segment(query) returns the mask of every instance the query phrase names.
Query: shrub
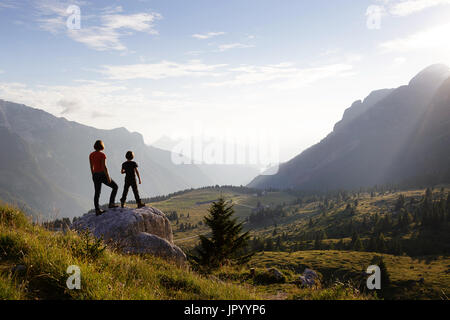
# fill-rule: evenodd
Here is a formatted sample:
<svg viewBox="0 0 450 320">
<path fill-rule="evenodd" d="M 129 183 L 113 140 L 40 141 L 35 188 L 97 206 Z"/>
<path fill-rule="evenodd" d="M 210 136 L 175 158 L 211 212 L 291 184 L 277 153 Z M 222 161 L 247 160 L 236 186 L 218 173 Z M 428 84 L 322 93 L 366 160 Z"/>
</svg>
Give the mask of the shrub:
<svg viewBox="0 0 450 320">
<path fill-rule="evenodd" d="M 0 234 L 0 258 L 3 258 L 9 260 L 13 259 L 17 259 L 23 256 L 27 252 L 27 248 L 26 244 L 22 238 L 18 234 L 12 233 L 7 233 L 3 234 Z"/>
<path fill-rule="evenodd" d="M 106 247 L 103 243 L 103 239 L 98 239 L 92 236 L 88 231 L 80 232 L 80 241 L 74 241 L 72 244 L 72 251 L 74 255 L 78 257 L 88 259 L 86 260 L 92 261 L 97 260 L 105 251 Z"/>
<path fill-rule="evenodd" d="M 9 227 L 14 227 L 18 228 L 25 227 L 29 225 L 30 225 L 30 221 L 26 215 L 18 209 L 2 203 L 0 201 L 0 225 L 3 225 Z"/>
</svg>

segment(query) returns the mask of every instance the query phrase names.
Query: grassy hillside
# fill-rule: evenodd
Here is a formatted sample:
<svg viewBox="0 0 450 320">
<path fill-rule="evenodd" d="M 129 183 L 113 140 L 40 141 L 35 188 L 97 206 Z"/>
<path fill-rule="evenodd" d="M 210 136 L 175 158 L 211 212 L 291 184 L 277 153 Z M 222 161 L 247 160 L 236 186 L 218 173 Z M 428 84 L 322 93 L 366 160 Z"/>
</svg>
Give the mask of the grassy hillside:
<svg viewBox="0 0 450 320">
<path fill-rule="evenodd" d="M 188 251 L 198 243 L 197 235 L 207 233 L 208 229 L 199 223 L 206 214 L 210 203 L 221 195 L 235 204 L 234 209 L 252 238 L 250 246 L 256 253 L 249 266 L 261 272 L 269 267 L 277 267 L 287 275 L 292 281 L 301 274 L 306 267 L 319 271 L 323 276 L 327 287 L 333 286 L 334 280 L 362 282 L 361 274 L 375 255 L 383 256 L 393 283 L 390 292 L 392 298 L 438 299 L 447 297 L 450 289 L 450 260 L 447 253 L 448 239 L 448 222 L 442 221 L 436 225 L 425 224 L 422 209 L 426 193 L 426 189 L 400 190 L 393 188 L 381 187 L 353 192 L 338 192 L 327 194 L 296 194 L 292 192 L 274 191 L 256 194 L 252 189 L 223 187 L 219 188 L 207 188 L 189 191 L 151 204 L 166 212 L 177 211 L 178 218 L 172 221 L 176 243 Z M 310 294 L 300 294 L 295 283 L 265 286 L 256 285 L 257 291 L 264 295 L 288 298 L 302 297 L 313 298 Z M 225 279 L 234 279 L 238 283 L 254 284 L 247 271 L 226 270 L 219 276 Z M 431 191 L 430 200 L 437 209 L 447 201 L 449 188 L 444 186 Z M 379 247 L 371 248 L 371 240 L 382 241 L 374 236 L 381 234 L 384 239 Z M 185 230 L 180 229 L 180 225 L 190 223 L 195 227 Z M 362 247 L 356 249 L 355 236 L 360 239 Z M 417 253 L 410 257 L 407 252 Z"/>
<path fill-rule="evenodd" d="M 33 225 L 21 211 L 7 205 L 0 205 L 0 300 L 39 299 L 149 299 L 154 300 L 163 299 L 212 300 L 299 299 L 370 299 L 374 296 L 361 294 L 351 286 L 338 284 L 313 289 L 301 288 L 291 284 L 267 284 L 261 281 L 266 271 L 261 269 L 256 275 L 250 276 L 248 267 L 224 267 L 212 275 L 201 275 L 150 255 L 124 255 L 107 248 L 86 235 L 79 235 L 70 231 L 66 233 L 50 231 L 38 225 Z M 69 275 L 65 272 L 70 265 L 78 265 L 81 270 L 81 290 L 69 290 L 65 284 Z M 279 286 L 289 288 L 281 294 L 277 290 Z"/>
<path fill-rule="evenodd" d="M 294 196 L 282 191 L 267 192 L 257 194 L 257 191 L 243 187 L 210 187 L 198 189 L 189 190 L 160 201 L 152 201 L 151 205 L 163 211 L 171 220 L 176 244 L 187 249 L 192 248 L 198 240 L 198 234 L 208 233 L 208 228 L 202 224 L 203 217 L 207 214 L 209 208 L 212 202 L 222 196 L 227 200 L 232 201 L 234 205 L 235 214 L 241 221 L 245 221 L 251 214 L 258 204 L 265 206 L 270 206 L 274 207 L 278 205 L 290 203 L 296 199 Z M 172 212 L 176 212 L 176 218 L 171 217 Z"/>
<path fill-rule="evenodd" d="M 367 277 L 362 273 L 369 265 L 374 256 L 382 256 L 389 272 L 392 284 L 385 298 L 391 299 L 448 299 L 450 284 L 450 260 L 446 250 L 448 235 L 447 215 L 437 215 L 446 211 L 448 188 L 405 190 L 378 188 L 356 192 L 341 192 L 326 194 L 296 194 L 291 191 L 257 192 L 251 189 L 239 187 L 213 187 L 186 191 L 152 200 L 151 205 L 165 212 L 171 220 L 176 244 L 186 250 L 192 249 L 198 242 L 198 234 L 208 234 L 209 230 L 201 222 L 212 202 L 222 196 L 233 202 L 236 214 L 251 234 L 250 250 L 257 252 L 249 263 L 241 268 L 225 266 L 208 277 L 183 269 L 151 256 L 126 256 L 107 248 L 102 253 L 91 239 L 71 232 L 55 233 L 30 223 L 20 211 L 6 206 L 0 208 L 0 297 L 11 299 L 23 298 L 116 299 L 374 299 L 373 292 L 364 292 L 364 282 Z M 83 288 L 79 291 L 65 289 L 66 269 L 70 265 L 79 265 L 82 271 Z M 306 268 L 314 269 L 321 275 L 321 286 L 313 289 L 300 288 L 298 278 Z M 274 284 L 267 275 L 267 268 L 276 267 L 285 275 L 286 281 Z M 370 248 L 373 235 L 384 234 L 383 240 L 376 238 L 377 247 Z M 437 253 L 407 255 L 405 249 L 418 253 L 432 251 Z M 433 215 L 428 215 L 425 204 L 431 208 Z M 16 265 L 24 265 L 17 271 L 11 271 Z M 400 242 L 404 247 L 391 247 Z M 399 252 L 392 254 L 393 248 Z"/>
<path fill-rule="evenodd" d="M 426 189 L 401 190 L 396 188 L 380 187 L 352 192 L 342 191 L 318 194 L 297 194 L 293 191 L 274 191 L 259 193 L 251 189 L 226 187 L 204 188 L 185 192 L 151 204 L 166 213 L 171 218 L 175 242 L 185 249 L 193 248 L 199 240 L 197 236 L 209 232 L 202 222 L 211 203 L 221 195 L 233 203 L 236 215 L 244 224 L 246 230 L 250 230 L 253 240 L 253 249 L 271 251 L 292 251 L 320 249 L 354 250 L 354 237 L 361 239 L 362 247 L 355 249 L 400 255 L 405 253 L 409 255 L 418 256 L 442 254 L 448 254 L 450 249 L 450 203 L 449 188 L 444 186 L 430 191 L 430 195 L 426 198 Z M 373 242 L 377 242 L 379 248 L 373 247 Z"/>
<path fill-rule="evenodd" d="M 259 297 L 252 288 L 239 286 L 204 277 L 152 256 L 143 256 L 123 255 L 108 249 L 102 251 L 89 237 L 82 237 L 72 232 L 64 234 L 52 232 L 31 224 L 23 213 L 3 204 L 0 208 L 0 299 L 258 299 Z M 78 265 L 81 270 L 81 290 L 69 290 L 66 286 L 68 275 L 66 271 L 69 265 Z"/>
</svg>

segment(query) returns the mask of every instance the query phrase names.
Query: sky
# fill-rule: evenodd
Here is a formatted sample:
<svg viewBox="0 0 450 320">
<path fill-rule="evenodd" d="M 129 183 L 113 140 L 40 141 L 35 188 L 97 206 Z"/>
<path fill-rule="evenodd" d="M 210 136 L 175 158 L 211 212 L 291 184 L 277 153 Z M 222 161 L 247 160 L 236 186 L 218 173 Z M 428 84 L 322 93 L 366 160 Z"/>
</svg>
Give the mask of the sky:
<svg viewBox="0 0 450 320">
<path fill-rule="evenodd" d="M 413 76 L 430 64 L 443 63 L 450 65 L 450 0 L 341 0 L 337 1 L 267 0 L 186 0 L 70 1 L 44 0 L 16 1 L 0 0 L 0 98 L 42 109 L 59 117 L 104 129 L 123 127 L 142 134 L 146 143 L 169 147 L 171 140 L 231 141 L 248 142 L 255 148 L 268 147 L 279 161 L 286 161 L 326 136 L 350 105 L 376 89 L 397 87 L 408 83 Z"/>
</svg>

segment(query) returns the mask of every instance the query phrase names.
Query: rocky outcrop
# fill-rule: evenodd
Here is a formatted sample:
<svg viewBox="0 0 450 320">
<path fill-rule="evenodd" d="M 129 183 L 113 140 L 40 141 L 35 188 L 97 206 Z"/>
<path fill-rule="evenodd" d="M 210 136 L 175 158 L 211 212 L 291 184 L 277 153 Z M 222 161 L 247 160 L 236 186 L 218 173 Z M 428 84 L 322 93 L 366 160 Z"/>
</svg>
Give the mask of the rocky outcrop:
<svg viewBox="0 0 450 320">
<path fill-rule="evenodd" d="M 179 265 L 184 265 L 186 261 L 186 256 L 181 249 L 173 243 L 173 236 L 171 226 L 169 221 L 163 212 L 155 208 L 148 207 L 138 209 L 124 208 L 111 209 L 107 211 L 100 216 L 96 216 L 94 212 L 88 213 L 75 221 L 72 226 L 75 231 L 88 231 L 97 238 L 101 238 L 107 243 L 112 243 L 123 250 L 123 252 L 133 254 L 143 254 L 148 253 L 174 261 Z"/>
<path fill-rule="evenodd" d="M 286 279 L 282 272 L 275 268 L 271 268 L 267 270 L 268 275 L 274 279 L 276 283 L 283 283 L 287 280 Z"/>
<path fill-rule="evenodd" d="M 310 269 L 306 268 L 302 276 L 299 276 L 298 283 L 298 284 L 302 286 L 309 287 L 318 286 L 320 282 L 318 274 L 314 271 Z"/>
</svg>

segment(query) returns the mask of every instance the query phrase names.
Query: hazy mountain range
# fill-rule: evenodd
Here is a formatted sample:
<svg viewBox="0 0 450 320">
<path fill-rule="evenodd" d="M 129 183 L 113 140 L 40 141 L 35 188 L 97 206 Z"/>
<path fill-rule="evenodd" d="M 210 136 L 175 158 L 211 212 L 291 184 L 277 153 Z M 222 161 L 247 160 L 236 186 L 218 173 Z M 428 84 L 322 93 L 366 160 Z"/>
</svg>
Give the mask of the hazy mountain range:
<svg viewBox="0 0 450 320">
<path fill-rule="evenodd" d="M 365 100 L 354 102 L 328 136 L 293 159 L 281 165 L 276 175 L 262 175 L 255 178 L 248 186 L 258 188 L 293 188 L 305 190 L 328 190 L 344 188 L 355 188 L 390 183 L 428 184 L 450 182 L 450 69 L 443 65 L 433 65 L 422 71 L 406 85 L 395 89 L 374 90 Z M 133 150 L 140 166 L 143 183 L 140 187 L 142 197 L 165 194 L 184 189 L 220 184 L 239 185 L 247 183 L 258 174 L 257 167 L 234 165 L 174 165 L 169 151 L 144 144 L 143 136 L 124 129 L 102 130 L 57 117 L 41 110 L 10 102 L 0 100 L 0 199 L 17 204 L 36 214 L 40 213 L 45 217 L 78 216 L 92 207 L 93 188 L 88 163 L 88 156 L 95 140 L 101 139 L 105 142 L 109 168 L 113 179 L 119 184 L 119 198 L 124 179 L 119 170 L 126 151 Z M 107 200 L 109 190 L 105 186 L 101 200 L 104 204 Z"/>
<path fill-rule="evenodd" d="M 450 69 L 444 65 L 432 65 L 419 73 L 407 85 L 394 89 L 385 89 L 372 92 L 364 101 L 357 101 L 345 111 L 343 118 L 335 126 L 333 131 L 321 141 L 286 163 L 280 165 L 279 172 L 275 175 L 261 175 L 254 179 L 248 186 L 259 188 L 292 188 L 304 190 L 327 190 L 345 188 L 356 188 L 390 183 L 403 184 L 430 184 L 450 181 Z"/>
<path fill-rule="evenodd" d="M 256 176 L 262 172 L 264 169 L 261 165 L 243 164 L 209 164 L 205 163 L 204 159 L 195 159 L 193 149 L 188 150 L 182 150 L 188 154 L 182 154 L 182 158 L 186 159 L 190 163 L 196 164 L 198 168 L 214 181 L 215 184 L 221 185 L 232 185 L 236 186 L 245 185 L 252 181 Z M 167 136 L 163 136 L 150 144 L 153 146 L 165 150 L 177 150 L 177 145 L 191 145 L 191 149 L 195 139 L 201 139 L 196 141 L 196 142 L 200 141 L 204 149 L 212 145 L 219 146 L 226 150 L 227 148 L 226 142 L 222 139 L 210 137 L 196 137 L 172 138 Z M 232 147 L 238 148 L 237 145 Z M 219 159 L 220 162 L 223 159 Z"/>
<path fill-rule="evenodd" d="M 219 166 L 175 165 L 171 158 L 171 152 L 146 145 L 141 134 L 130 132 L 124 128 L 109 130 L 101 130 L 51 115 L 41 110 L 10 102 L 0 100 L 0 146 L 2 151 L 0 155 L 0 199 L 18 204 L 46 216 L 71 216 L 78 215 L 93 207 L 92 200 L 93 189 L 87 156 L 92 151 L 95 140 L 102 139 L 106 145 L 107 162 L 112 177 L 119 185 L 119 194 L 123 183 L 123 177 L 120 173 L 120 167 L 127 150 L 134 150 L 144 184 L 140 186 L 141 196 L 146 197 L 165 194 L 185 189 L 220 184 L 246 184 L 259 173 L 253 169 L 253 176 L 249 176 L 248 169 L 237 165 L 224 168 Z M 106 203 L 109 190 L 104 186 L 101 200 Z M 247 174 L 243 175 L 243 169 Z"/>
</svg>

